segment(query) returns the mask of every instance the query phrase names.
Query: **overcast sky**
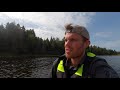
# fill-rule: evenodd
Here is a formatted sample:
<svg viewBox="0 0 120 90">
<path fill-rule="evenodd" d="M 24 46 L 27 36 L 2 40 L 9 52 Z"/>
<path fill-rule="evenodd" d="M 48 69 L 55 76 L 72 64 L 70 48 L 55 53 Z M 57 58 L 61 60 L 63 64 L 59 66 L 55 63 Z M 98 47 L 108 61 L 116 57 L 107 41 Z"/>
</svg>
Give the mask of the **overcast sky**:
<svg viewBox="0 0 120 90">
<path fill-rule="evenodd" d="M 118 12 L 0 12 L 0 24 L 6 25 L 5 24 L 8 22 L 13 22 L 13 20 L 16 24 L 18 23 L 22 26 L 24 25 L 26 29 L 34 29 L 35 32 L 37 37 L 42 37 L 43 39 L 50 38 L 51 36 L 56 38 L 57 37 L 61 39 L 64 37 L 64 26 L 65 24 L 71 22 L 69 23 L 77 24 L 85 26 L 88 30 L 90 34 L 91 45 L 96 45 L 102 47 L 104 47 L 110 49 L 115 49 L 116 51 L 120 51 L 120 30 L 120 13 Z"/>
</svg>

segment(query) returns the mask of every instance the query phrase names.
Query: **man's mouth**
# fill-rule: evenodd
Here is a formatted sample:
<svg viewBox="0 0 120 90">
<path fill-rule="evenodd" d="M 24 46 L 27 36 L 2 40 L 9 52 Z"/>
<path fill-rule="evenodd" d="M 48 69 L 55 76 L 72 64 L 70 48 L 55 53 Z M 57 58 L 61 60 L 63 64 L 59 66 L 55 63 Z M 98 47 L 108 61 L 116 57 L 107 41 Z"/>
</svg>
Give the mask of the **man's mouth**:
<svg viewBox="0 0 120 90">
<path fill-rule="evenodd" d="M 65 50 L 66 54 L 67 53 L 71 52 L 71 49 L 67 48 Z"/>
</svg>

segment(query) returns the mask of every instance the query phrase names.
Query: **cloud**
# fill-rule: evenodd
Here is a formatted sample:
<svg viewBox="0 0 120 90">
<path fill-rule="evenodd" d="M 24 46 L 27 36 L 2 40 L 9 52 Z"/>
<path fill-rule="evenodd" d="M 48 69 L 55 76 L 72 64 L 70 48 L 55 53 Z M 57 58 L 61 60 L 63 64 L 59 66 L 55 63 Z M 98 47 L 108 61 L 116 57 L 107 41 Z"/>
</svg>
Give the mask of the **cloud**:
<svg viewBox="0 0 120 90">
<path fill-rule="evenodd" d="M 120 51 L 120 40 L 116 40 L 112 41 L 114 40 L 108 41 L 104 40 L 106 41 L 101 40 L 103 41 L 97 40 L 99 41 L 93 41 L 95 42 L 91 45 L 94 45 L 99 46 L 104 48 L 111 49 L 118 51 Z"/>
<path fill-rule="evenodd" d="M 96 37 L 105 38 L 111 37 L 113 33 L 111 32 L 96 32 L 94 36 Z"/>
<path fill-rule="evenodd" d="M 24 25 L 25 27 L 30 29 L 30 28 L 35 30 L 36 36 L 44 38 L 50 38 L 51 36 L 53 37 L 57 37 L 61 39 L 64 37 L 64 24 L 69 23 L 77 24 L 86 26 L 86 27 L 91 23 L 92 17 L 97 13 L 93 12 L 1 12 L 0 15 L 0 22 L 3 23 L 15 21 L 15 22 L 21 24 L 19 25 Z"/>
</svg>

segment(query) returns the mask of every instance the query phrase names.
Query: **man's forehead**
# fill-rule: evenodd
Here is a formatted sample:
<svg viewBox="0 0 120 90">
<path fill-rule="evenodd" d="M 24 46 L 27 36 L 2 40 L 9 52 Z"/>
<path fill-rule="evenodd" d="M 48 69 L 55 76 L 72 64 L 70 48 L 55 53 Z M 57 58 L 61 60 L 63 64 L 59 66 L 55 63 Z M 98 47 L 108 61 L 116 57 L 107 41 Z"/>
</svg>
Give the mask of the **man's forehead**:
<svg viewBox="0 0 120 90">
<path fill-rule="evenodd" d="M 66 33 L 65 36 L 66 38 L 67 36 L 74 37 L 80 37 L 82 36 L 75 33 Z"/>
<path fill-rule="evenodd" d="M 65 36 L 65 38 L 81 38 L 83 37 L 75 33 L 66 33 Z"/>
</svg>

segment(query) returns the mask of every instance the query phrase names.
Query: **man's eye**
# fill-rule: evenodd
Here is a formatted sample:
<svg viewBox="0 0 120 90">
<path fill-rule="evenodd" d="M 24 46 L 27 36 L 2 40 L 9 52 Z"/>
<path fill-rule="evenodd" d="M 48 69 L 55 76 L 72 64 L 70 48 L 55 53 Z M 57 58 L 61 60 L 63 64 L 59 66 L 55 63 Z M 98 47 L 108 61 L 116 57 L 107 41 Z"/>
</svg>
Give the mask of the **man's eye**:
<svg viewBox="0 0 120 90">
<path fill-rule="evenodd" d="M 63 40 L 66 42 L 67 42 L 67 39 Z"/>
<path fill-rule="evenodd" d="M 70 41 L 76 42 L 79 40 L 77 39 L 73 39 Z"/>
<path fill-rule="evenodd" d="M 71 39 L 71 41 L 77 41 L 75 39 Z"/>
</svg>

